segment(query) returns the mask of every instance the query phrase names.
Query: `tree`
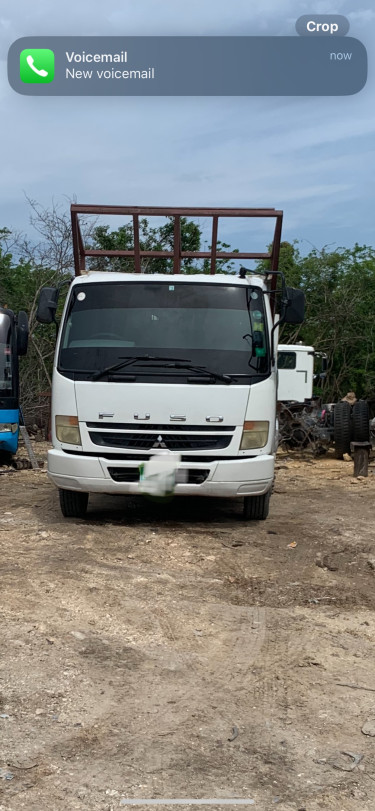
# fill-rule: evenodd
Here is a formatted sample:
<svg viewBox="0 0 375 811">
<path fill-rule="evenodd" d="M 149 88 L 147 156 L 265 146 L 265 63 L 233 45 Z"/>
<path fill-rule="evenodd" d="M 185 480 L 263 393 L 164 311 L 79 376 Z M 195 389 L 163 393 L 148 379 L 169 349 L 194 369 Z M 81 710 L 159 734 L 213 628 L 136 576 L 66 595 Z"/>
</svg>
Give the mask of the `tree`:
<svg viewBox="0 0 375 811">
<path fill-rule="evenodd" d="M 41 393 L 51 385 L 51 369 L 54 343 L 53 339 L 54 331 L 47 330 L 36 336 L 36 327 L 35 314 L 40 288 L 51 283 L 51 272 L 39 266 L 33 266 L 32 262 L 22 259 L 15 261 L 6 244 L 10 237 L 10 232 L 4 228 L 0 233 L 0 304 L 11 309 L 16 313 L 21 309 L 26 309 L 29 315 L 30 338 L 27 358 L 20 359 L 21 402 L 24 412 L 32 422 L 44 422 L 47 405 L 45 399 L 41 398 Z"/>
<path fill-rule="evenodd" d="M 140 250 L 145 251 L 172 251 L 174 242 L 174 229 L 173 218 L 169 217 L 167 222 L 163 225 L 158 227 L 152 227 L 146 218 L 140 219 L 139 224 Z M 121 226 L 116 230 L 111 231 L 108 225 L 98 226 L 94 229 L 92 241 L 93 248 L 105 250 L 133 250 L 133 227 L 131 223 Z M 198 251 L 200 247 L 201 233 L 197 224 L 184 218 L 180 218 L 181 246 L 181 251 Z M 130 257 L 95 257 L 90 260 L 90 268 L 98 270 L 117 270 L 130 272 L 134 271 L 134 259 Z M 141 257 L 142 273 L 168 273 L 173 272 L 173 260 L 168 258 Z M 181 261 L 181 272 L 191 272 L 193 265 L 193 259 L 186 258 Z"/>
<path fill-rule="evenodd" d="M 352 249 L 339 248 L 331 251 L 324 248 L 320 251 L 313 249 L 305 256 L 301 255 L 297 244 L 281 243 L 279 269 L 284 272 L 288 284 L 302 288 L 306 296 L 306 315 L 304 323 L 297 327 L 286 325 L 281 329 L 280 342 L 292 343 L 298 340 L 314 346 L 316 350 L 326 352 L 328 356 L 328 372 L 323 391 L 324 399 L 333 401 L 340 398 L 349 390 L 354 389 L 359 397 L 375 397 L 375 252 L 372 247 L 355 245 Z M 267 270 L 267 264 L 263 262 L 258 264 L 262 271 Z"/>
<path fill-rule="evenodd" d="M 173 217 L 168 217 L 166 223 L 161 226 L 153 227 L 146 218 L 139 219 L 140 250 L 145 251 L 173 251 L 174 243 L 174 226 Z M 97 226 L 94 230 L 91 241 L 93 249 L 110 250 L 133 250 L 133 225 L 129 223 L 121 226 L 116 230 L 111 231 L 109 225 Z M 202 232 L 198 224 L 184 217 L 180 217 L 181 252 L 201 251 Z M 97 270 L 117 270 L 130 272 L 134 271 L 134 259 L 130 257 L 92 257 L 89 262 L 89 268 Z M 141 257 L 141 267 L 143 273 L 173 273 L 173 258 Z M 206 274 L 210 273 L 210 260 L 203 260 L 203 266 L 198 259 L 184 257 L 181 261 L 181 272 L 187 274 L 197 273 L 201 272 Z M 233 263 L 224 259 L 216 259 L 216 272 L 223 273 L 233 273 Z M 217 251 L 231 249 L 229 244 L 217 241 Z"/>
</svg>

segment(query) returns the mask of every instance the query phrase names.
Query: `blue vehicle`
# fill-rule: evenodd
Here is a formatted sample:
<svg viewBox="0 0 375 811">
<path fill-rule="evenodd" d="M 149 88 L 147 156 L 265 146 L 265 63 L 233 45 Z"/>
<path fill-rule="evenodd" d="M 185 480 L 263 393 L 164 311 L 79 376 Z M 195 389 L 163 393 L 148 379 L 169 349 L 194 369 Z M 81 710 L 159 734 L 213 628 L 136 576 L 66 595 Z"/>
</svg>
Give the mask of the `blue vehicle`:
<svg viewBox="0 0 375 811">
<path fill-rule="evenodd" d="M 0 307 L 0 462 L 8 462 L 11 456 L 17 452 L 18 445 L 20 418 L 19 391 L 19 380 L 18 357 L 26 354 L 28 341 L 28 320 L 25 311 L 20 311 L 17 316 L 9 309 Z"/>
</svg>

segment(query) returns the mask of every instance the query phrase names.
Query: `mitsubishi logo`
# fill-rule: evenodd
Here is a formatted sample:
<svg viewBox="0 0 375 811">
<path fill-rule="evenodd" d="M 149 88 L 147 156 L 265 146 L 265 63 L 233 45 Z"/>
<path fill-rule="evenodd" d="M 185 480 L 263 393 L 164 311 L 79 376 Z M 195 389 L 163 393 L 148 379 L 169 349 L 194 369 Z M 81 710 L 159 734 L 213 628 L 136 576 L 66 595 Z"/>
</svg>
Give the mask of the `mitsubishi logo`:
<svg viewBox="0 0 375 811">
<path fill-rule="evenodd" d="M 168 448 L 163 440 L 163 437 L 159 434 L 156 441 L 155 442 L 152 446 L 152 448 Z"/>
</svg>

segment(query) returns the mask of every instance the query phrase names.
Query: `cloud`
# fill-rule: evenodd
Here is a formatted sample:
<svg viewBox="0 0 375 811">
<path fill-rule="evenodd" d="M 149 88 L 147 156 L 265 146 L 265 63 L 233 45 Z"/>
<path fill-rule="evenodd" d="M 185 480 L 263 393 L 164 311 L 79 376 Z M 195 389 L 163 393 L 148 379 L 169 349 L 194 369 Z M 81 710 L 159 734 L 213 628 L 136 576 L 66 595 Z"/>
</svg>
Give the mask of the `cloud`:
<svg viewBox="0 0 375 811">
<path fill-rule="evenodd" d="M 368 8 L 370 9 L 360 9 L 355 11 L 351 11 L 346 15 L 351 22 L 362 24 L 366 24 L 375 20 L 375 10 Z"/>
<path fill-rule="evenodd" d="M 372 92 L 371 84 L 356 96 L 341 98 L 189 98 L 97 99 L 21 97 L 11 91 L 4 78 L 0 85 L 0 112 L 7 125 L 1 131 L 3 193 L 0 202 L 0 225 L 28 228 L 24 192 L 47 206 L 53 197 L 66 201 L 74 193 L 79 201 L 97 203 L 273 206 L 285 209 L 285 233 L 288 238 L 303 236 L 318 244 L 346 237 L 348 242 L 373 240 L 371 212 L 374 200 L 370 178 L 374 168 Z M 190 34 L 293 33 L 296 16 L 312 11 L 310 1 L 296 2 L 291 0 L 204 0 L 190 0 L 189 4 L 176 0 L 105 0 L 66 0 L 63 4 L 40 0 L 35 4 L 19 0 L 0 22 L 0 35 L 5 51 L 13 39 L 29 34 Z M 371 9 L 350 11 L 351 36 L 370 35 L 373 16 Z M 244 224 L 223 223 L 224 234 L 237 241 L 245 240 Z M 314 6 L 315 13 L 331 13 L 331 3 L 322 1 Z M 336 0 L 335 13 L 348 13 L 349 0 Z M 265 239 L 261 228 L 257 237 Z"/>
</svg>

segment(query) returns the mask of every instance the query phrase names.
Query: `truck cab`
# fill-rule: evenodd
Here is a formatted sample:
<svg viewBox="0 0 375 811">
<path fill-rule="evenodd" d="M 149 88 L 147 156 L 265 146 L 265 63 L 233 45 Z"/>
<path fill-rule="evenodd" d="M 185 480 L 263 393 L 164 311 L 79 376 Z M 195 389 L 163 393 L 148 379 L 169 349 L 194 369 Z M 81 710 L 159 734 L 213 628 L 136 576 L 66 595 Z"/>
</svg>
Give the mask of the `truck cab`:
<svg viewBox="0 0 375 811">
<path fill-rule="evenodd" d="M 310 400 L 313 394 L 314 370 L 314 347 L 300 344 L 279 344 L 277 365 L 278 369 L 278 396 L 277 398 L 279 402 L 297 402 L 302 403 L 306 400 Z"/>
</svg>

